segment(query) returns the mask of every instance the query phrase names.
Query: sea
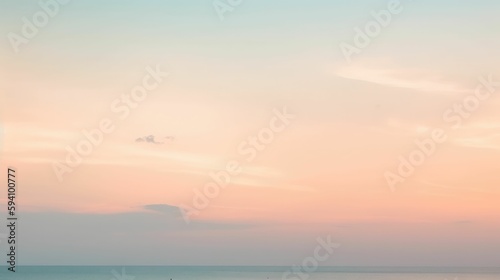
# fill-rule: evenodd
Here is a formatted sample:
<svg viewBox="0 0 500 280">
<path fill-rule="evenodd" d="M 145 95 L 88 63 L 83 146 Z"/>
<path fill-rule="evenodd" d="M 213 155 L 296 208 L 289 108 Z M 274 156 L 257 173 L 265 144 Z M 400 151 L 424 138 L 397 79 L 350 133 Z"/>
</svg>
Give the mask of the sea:
<svg viewBox="0 0 500 280">
<path fill-rule="evenodd" d="M 7 267 L 0 267 L 0 279 L 11 280 L 166 280 L 220 280 L 224 279 L 239 280 L 357 280 L 500 280 L 500 269 L 494 268 L 417 268 L 359 267 L 320 267 L 307 272 L 303 270 L 295 274 L 290 267 L 264 266 L 169 266 L 22 266 L 16 268 L 16 272 L 8 271 Z"/>
</svg>

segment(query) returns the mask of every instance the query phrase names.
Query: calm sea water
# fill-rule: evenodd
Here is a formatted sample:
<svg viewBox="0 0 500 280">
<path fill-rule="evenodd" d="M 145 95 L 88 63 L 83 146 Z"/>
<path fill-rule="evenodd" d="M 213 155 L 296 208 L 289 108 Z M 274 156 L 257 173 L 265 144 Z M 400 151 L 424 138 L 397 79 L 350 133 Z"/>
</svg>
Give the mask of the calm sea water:
<svg viewBox="0 0 500 280">
<path fill-rule="evenodd" d="M 28 266 L 26 267 L 19 267 L 16 273 L 9 272 L 6 267 L 1 267 L 0 279 L 25 280 L 125 280 L 163 280 L 167 279 L 178 280 L 214 280 L 218 279 L 251 280 L 258 279 L 281 280 L 284 272 L 290 269 L 289 267 L 169 267 L 158 267 L 136 266 L 129 267 L 85 266 Z M 491 269 L 444 269 L 432 268 L 426 269 L 422 268 L 416 269 L 394 268 L 328 268 L 322 267 L 316 271 L 308 274 L 308 280 L 446 280 L 500 280 L 500 271 Z M 301 280 L 297 275 L 291 275 L 285 279 Z"/>
</svg>

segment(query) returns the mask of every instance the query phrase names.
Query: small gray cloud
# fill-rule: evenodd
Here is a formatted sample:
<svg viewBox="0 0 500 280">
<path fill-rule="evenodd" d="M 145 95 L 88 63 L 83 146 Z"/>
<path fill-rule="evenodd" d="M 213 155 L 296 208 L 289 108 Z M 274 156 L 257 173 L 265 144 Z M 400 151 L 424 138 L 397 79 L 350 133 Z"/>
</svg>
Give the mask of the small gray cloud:
<svg viewBox="0 0 500 280">
<path fill-rule="evenodd" d="M 163 138 L 166 139 L 168 141 L 174 141 L 175 139 L 175 137 L 173 136 L 167 136 Z"/>
<path fill-rule="evenodd" d="M 146 142 L 144 143 L 159 144 L 165 144 L 165 141 L 171 141 L 175 140 L 175 137 L 173 136 L 169 136 L 162 138 L 165 140 L 161 142 L 156 140 L 156 137 L 153 135 L 147 135 L 149 136 L 140 137 L 135 140 L 135 142 L 139 143 Z"/>
</svg>

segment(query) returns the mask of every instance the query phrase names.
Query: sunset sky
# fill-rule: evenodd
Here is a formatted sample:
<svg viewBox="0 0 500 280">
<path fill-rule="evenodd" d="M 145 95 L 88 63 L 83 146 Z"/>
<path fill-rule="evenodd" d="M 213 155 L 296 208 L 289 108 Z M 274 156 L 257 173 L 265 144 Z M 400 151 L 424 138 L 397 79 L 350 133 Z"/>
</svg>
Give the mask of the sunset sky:
<svg viewBox="0 0 500 280">
<path fill-rule="evenodd" d="M 211 0 L 70 1 L 16 53 L 7 37 L 10 32 L 21 34 L 24 19 L 41 10 L 36 1 L 19 0 L 0 3 L 0 59 L 1 179 L 5 183 L 7 165 L 18 171 L 19 261 L 24 264 L 292 265 L 312 253 L 317 237 L 330 236 L 341 245 L 324 265 L 393 266 L 498 266 L 500 259 L 500 16 L 499 0 L 457 1 L 401 0 L 402 11 L 348 62 L 339 46 L 343 43 L 353 44 L 356 31 L 374 19 L 371 13 L 386 9 L 390 0 L 341 1 L 249 0 L 227 12 L 221 21 Z M 384 174 L 397 172 L 401 156 L 406 157 L 416 149 L 415 141 L 429 138 L 434 129 L 442 129 L 447 137 L 411 176 L 391 190 Z M 242 171 L 197 215 L 192 215 L 190 224 L 185 223 L 179 208 L 192 205 L 194 194 L 212 180 L 210 173 L 224 171 L 229 161 L 238 161 Z M 115 128 L 75 167 L 59 181 L 53 164 L 66 162 L 67 147 L 75 148 L 85 137 L 82 131 L 97 129 L 103 120 L 110 120 Z M 112 109 L 123 95 L 129 95 L 156 66 L 169 75 L 125 116 Z M 285 110 L 294 118 L 250 159 L 239 147 L 268 127 L 277 112 Z M 443 116 L 474 93 L 482 79 L 491 79 L 496 86 L 474 111 L 459 120 Z M 0 195 L 2 222 L 5 216 L 6 191 L 4 186 Z M 0 251 L 5 252 L 6 242 L 0 242 Z"/>
</svg>

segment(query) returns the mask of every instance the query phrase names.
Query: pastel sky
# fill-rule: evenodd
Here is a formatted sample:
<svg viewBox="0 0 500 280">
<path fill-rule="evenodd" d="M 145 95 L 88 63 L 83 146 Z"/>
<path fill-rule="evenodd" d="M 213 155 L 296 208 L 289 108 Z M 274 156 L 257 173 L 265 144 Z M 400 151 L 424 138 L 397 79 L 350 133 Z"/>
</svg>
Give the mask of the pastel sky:
<svg viewBox="0 0 500 280">
<path fill-rule="evenodd" d="M 220 19 L 211 0 L 70 1 L 16 53 L 7 37 L 10 32 L 21 34 L 23 20 L 42 10 L 35 0 L 1 1 L 0 49 L 1 175 L 4 183 L 7 165 L 18 169 L 19 232 L 21 264 L 293 265 L 312 254 L 317 237 L 330 236 L 341 245 L 324 265 L 387 266 L 499 266 L 500 255 L 500 86 L 459 124 L 442 116 L 474 92 L 482 76 L 500 82 L 500 2 L 495 0 L 459 1 L 401 0 L 402 11 L 348 62 L 339 47 L 341 43 L 354 44 L 355 30 L 373 20 L 371 12 L 386 9 L 389 1 L 265 0 L 244 1 Z M 186 225 L 178 207 L 191 204 L 196 191 L 212 180 L 209 173 L 223 170 L 230 159 L 241 163 L 242 172 Z M 414 173 L 392 191 L 383 174 L 397 172 L 400 156 L 406 157 L 416 149 L 415 140 L 428 139 L 434 129 L 443 129 L 448 137 Z M 64 163 L 68 147 L 74 147 L 85 138 L 81 131 L 96 129 L 105 118 L 112 120 L 115 130 L 60 182 L 54 171 L 54 162 Z M 123 120 L 111 109 L 113 102 L 140 84 L 149 67 L 157 67 L 170 74 Z M 252 161 L 238 151 L 239 144 L 268 127 L 274 111 L 285 109 L 295 117 Z M 2 187 L 0 204 L 4 221 L 7 193 Z M 0 242 L 0 252 L 5 252 L 6 242 Z M 160 144 L 145 140 L 150 135 Z"/>
</svg>

